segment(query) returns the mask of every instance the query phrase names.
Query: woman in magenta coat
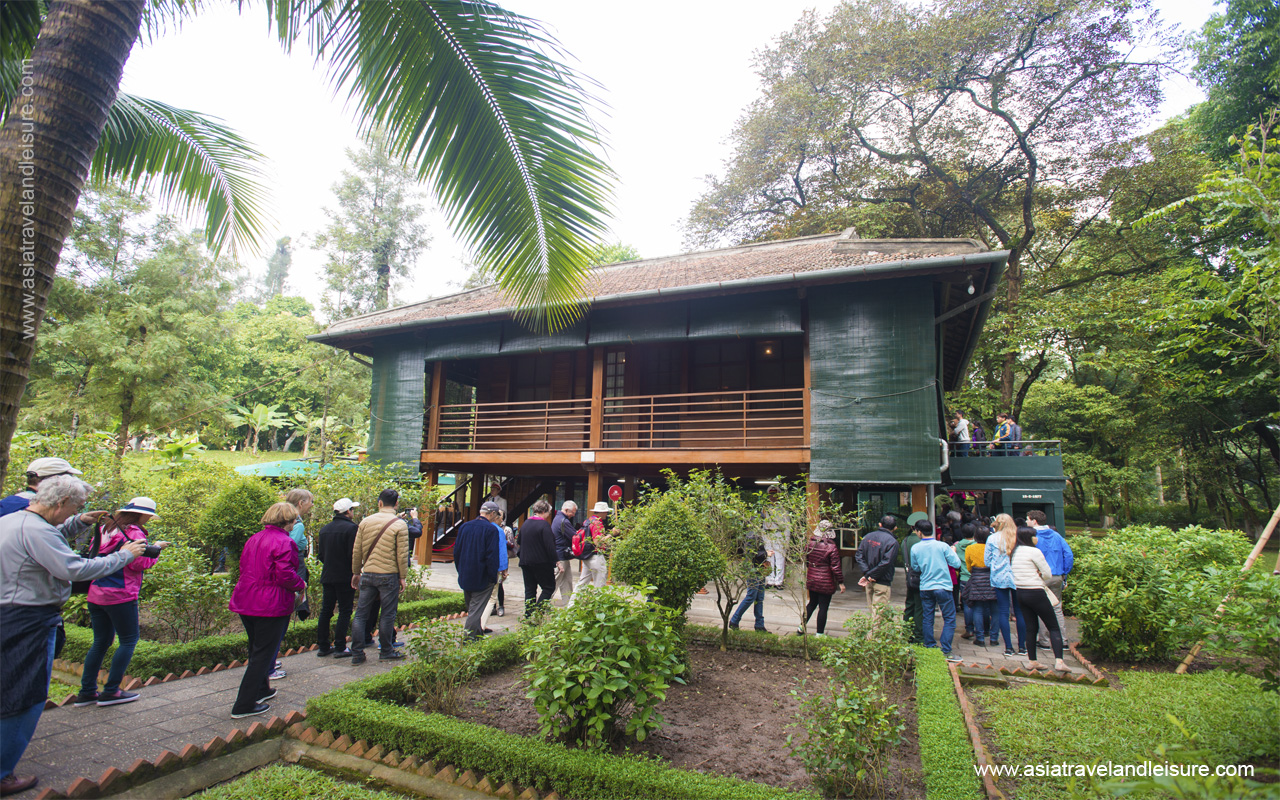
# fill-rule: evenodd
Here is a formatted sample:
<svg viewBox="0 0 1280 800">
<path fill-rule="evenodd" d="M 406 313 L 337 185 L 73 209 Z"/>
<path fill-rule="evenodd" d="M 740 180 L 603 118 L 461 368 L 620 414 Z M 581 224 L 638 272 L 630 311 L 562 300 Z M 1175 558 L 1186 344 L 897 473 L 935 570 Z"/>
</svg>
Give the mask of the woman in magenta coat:
<svg viewBox="0 0 1280 800">
<path fill-rule="evenodd" d="M 248 539 L 241 556 L 239 577 L 229 603 L 230 610 L 240 615 L 248 637 L 249 657 L 232 713 L 233 719 L 265 713 L 269 709 L 268 700 L 276 695 L 268 680 L 290 616 L 294 608 L 296 595 L 305 592 L 306 584 L 297 572 L 297 551 L 288 531 L 299 516 L 297 508 L 289 503 L 280 502 L 270 507 L 261 521 L 263 529 Z"/>
<path fill-rule="evenodd" d="M 803 634 L 810 616 L 817 610 L 816 634 L 824 637 L 829 603 L 836 590 L 844 592 L 845 588 L 839 552 L 834 540 L 835 534 L 834 528 L 828 520 L 822 520 L 814 531 L 806 552 L 807 572 L 806 587 L 810 596 L 799 634 Z"/>
</svg>

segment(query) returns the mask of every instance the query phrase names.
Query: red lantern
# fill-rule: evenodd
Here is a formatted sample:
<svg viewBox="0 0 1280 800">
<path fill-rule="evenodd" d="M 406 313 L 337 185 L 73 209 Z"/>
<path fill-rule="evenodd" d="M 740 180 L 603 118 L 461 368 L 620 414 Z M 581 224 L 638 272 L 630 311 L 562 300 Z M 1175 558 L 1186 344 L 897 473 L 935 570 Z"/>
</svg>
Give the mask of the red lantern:
<svg viewBox="0 0 1280 800">
<path fill-rule="evenodd" d="M 615 484 L 608 489 L 608 496 L 611 501 L 616 502 L 620 500 L 624 494 L 621 486 Z"/>
</svg>

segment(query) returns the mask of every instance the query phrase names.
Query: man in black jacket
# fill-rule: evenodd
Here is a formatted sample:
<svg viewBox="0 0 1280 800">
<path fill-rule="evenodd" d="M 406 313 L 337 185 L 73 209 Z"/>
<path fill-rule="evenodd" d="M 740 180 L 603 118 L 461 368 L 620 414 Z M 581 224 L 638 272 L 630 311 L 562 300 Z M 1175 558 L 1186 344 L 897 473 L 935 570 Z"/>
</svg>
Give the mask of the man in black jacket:
<svg viewBox="0 0 1280 800">
<path fill-rule="evenodd" d="M 355 591 L 351 586 L 352 576 L 352 554 L 358 526 L 354 521 L 352 509 L 360 504 L 347 498 L 342 498 L 333 504 L 334 518 L 318 532 L 317 555 L 323 565 L 321 576 L 323 598 L 317 626 L 318 656 L 349 657 L 351 653 L 346 645 L 347 631 L 351 616 Z M 338 619 L 334 632 L 333 647 L 330 646 L 330 623 L 336 605 L 338 612 Z"/>
<path fill-rule="evenodd" d="M 891 515 L 885 515 L 880 522 L 880 527 L 862 538 L 856 552 L 855 560 L 863 575 L 858 584 L 865 589 L 869 611 L 878 618 L 890 601 L 891 585 L 894 575 L 894 565 L 898 550 L 898 542 L 893 532 L 896 527 L 896 519 Z"/>
<path fill-rule="evenodd" d="M 561 511 L 557 513 L 551 523 L 551 530 L 554 537 L 559 571 L 556 575 L 556 587 L 560 594 L 561 600 L 566 604 L 570 601 L 573 591 L 573 578 L 571 570 L 573 559 L 571 549 L 573 537 L 577 530 L 577 525 L 574 518 L 578 509 L 576 502 L 568 500 L 562 504 Z"/>
</svg>

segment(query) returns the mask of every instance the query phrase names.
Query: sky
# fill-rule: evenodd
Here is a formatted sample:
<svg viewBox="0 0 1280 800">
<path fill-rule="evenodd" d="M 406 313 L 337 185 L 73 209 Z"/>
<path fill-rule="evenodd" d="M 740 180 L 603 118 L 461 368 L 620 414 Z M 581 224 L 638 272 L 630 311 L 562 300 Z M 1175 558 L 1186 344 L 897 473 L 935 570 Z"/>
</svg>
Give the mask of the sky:
<svg viewBox="0 0 1280 800">
<path fill-rule="evenodd" d="M 759 92 L 752 54 L 768 46 L 811 8 L 824 17 L 838 1 L 796 2 L 789 0 L 657 0 L 642 4 L 603 3 L 598 0 L 507 0 L 503 6 L 541 21 L 573 57 L 572 66 L 601 85 L 596 94 L 608 109 L 596 117 L 609 145 L 606 157 L 618 176 L 612 239 L 634 246 L 645 259 L 682 252 L 681 221 L 703 189 L 705 175 L 720 172 L 731 151 L 728 139 L 735 122 Z M 126 65 L 122 90 L 221 118 L 265 154 L 272 225 L 262 253 L 239 252 L 239 259 L 253 274 L 262 274 L 277 237 L 291 235 L 295 247 L 288 289 L 320 306 L 323 254 L 310 245 L 327 220 L 322 209 L 336 206 L 331 189 L 348 163 L 344 152 L 361 141 L 351 114 L 304 49 L 286 56 L 268 28 L 265 12 L 249 4 L 241 15 L 231 5 L 204 9 L 182 28 L 137 44 Z M 432 211 L 428 216 L 434 241 L 395 299 L 405 304 L 456 291 L 468 271 L 466 250 L 451 238 L 444 216 Z M 1214 9 L 1211 0 L 1154 0 L 1163 17 L 1186 32 L 1198 30 Z M 1202 98 L 1193 81 L 1175 75 L 1166 86 L 1166 102 L 1152 127 Z M 424 192 L 424 206 L 432 207 L 430 196 Z"/>
</svg>

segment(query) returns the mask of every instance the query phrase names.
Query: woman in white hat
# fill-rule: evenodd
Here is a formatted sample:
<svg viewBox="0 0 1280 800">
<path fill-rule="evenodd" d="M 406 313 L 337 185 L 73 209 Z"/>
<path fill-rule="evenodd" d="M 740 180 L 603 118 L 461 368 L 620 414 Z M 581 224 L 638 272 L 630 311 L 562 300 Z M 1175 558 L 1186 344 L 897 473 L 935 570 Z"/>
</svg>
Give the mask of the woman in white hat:
<svg viewBox="0 0 1280 800">
<path fill-rule="evenodd" d="M 73 705 L 78 707 L 92 705 L 107 706 L 133 702 L 139 698 L 139 694 L 123 691 L 119 686 L 130 662 L 139 637 L 138 595 L 144 571 L 154 565 L 159 552 L 170 544 L 162 541 L 148 546 L 144 554 L 114 573 L 93 581 L 88 591 L 88 607 L 94 635 L 94 641 L 85 658 L 81 689 Z M 136 497 L 114 514 L 102 528 L 98 545 L 98 554 L 109 554 L 134 541 L 147 542 L 147 532 L 141 525 L 157 516 L 156 503 L 149 497 Z M 101 692 L 97 690 L 97 679 L 106 651 L 118 636 L 119 642 L 112 659 L 107 680 Z"/>
</svg>

